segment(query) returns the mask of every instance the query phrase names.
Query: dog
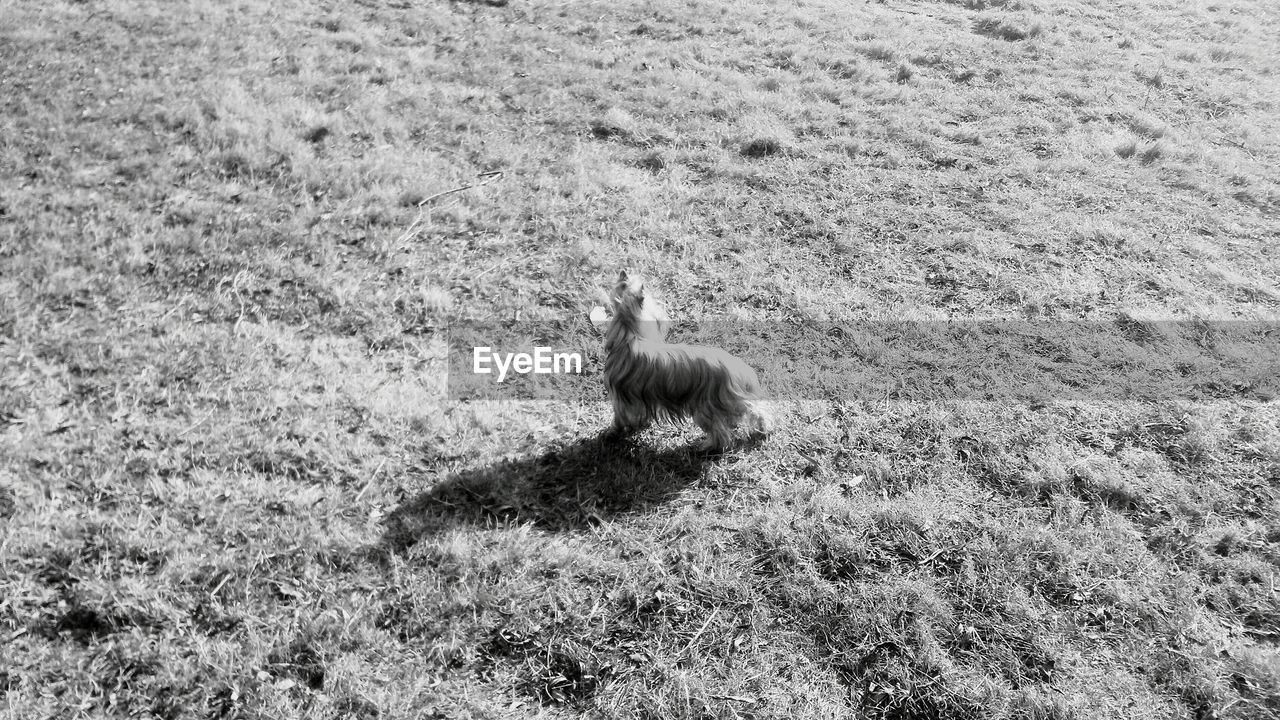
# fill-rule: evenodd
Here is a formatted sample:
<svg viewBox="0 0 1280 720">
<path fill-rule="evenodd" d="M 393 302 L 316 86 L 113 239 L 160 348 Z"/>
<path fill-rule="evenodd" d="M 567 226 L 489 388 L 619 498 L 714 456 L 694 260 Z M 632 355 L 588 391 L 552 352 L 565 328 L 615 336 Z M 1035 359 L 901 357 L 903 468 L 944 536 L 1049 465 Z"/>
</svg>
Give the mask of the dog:
<svg viewBox="0 0 1280 720">
<path fill-rule="evenodd" d="M 604 375 L 615 415 L 609 435 L 617 438 L 643 429 L 654 421 L 673 422 L 691 419 L 707 434 L 702 450 L 721 452 L 732 442 L 732 430 L 747 420 L 753 433 L 767 435 L 771 423 L 761 404 L 761 388 L 755 371 L 740 359 L 718 348 L 683 344 L 668 344 L 665 339 L 671 323 L 658 300 L 646 291 L 643 276 L 623 270 L 608 299 L 612 315 L 606 326 Z"/>
</svg>

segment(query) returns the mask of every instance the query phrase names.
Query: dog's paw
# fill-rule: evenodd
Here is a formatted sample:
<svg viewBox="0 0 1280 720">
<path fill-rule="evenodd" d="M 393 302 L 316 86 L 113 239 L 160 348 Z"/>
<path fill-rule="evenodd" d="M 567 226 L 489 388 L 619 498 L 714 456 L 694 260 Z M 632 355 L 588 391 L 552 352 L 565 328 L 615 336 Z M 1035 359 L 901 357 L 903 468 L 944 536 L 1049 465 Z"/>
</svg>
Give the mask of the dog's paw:
<svg viewBox="0 0 1280 720">
<path fill-rule="evenodd" d="M 635 434 L 640 429 L 632 425 L 615 422 L 602 433 L 602 437 L 611 441 L 627 438 Z"/>
<path fill-rule="evenodd" d="M 698 452 L 713 455 L 718 455 L 723 454 L 726 450 L 727 446 L 726 444 L 711 438 L 707 438 L 697 445 Z"/>
</svg>

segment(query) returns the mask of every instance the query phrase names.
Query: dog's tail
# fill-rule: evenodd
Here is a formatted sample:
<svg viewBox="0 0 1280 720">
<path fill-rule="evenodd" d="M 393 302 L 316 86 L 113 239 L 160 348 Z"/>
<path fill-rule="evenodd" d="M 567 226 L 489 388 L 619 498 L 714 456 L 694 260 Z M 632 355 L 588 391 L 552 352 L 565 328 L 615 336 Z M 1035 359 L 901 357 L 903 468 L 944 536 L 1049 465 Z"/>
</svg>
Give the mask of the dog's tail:
<svg viewBox="0 0 1280 720">
<path fill-rule="evenodd" d="M 760 384 L 760 380 L 754 368 L 733 356 L 730 360 L 730 371 L 725 389 L 732 397 L 731 404 L 739 405 L 751 433 L 766 436 L 773 427 L 773 419 L 769 409 L 769 403 L 765 398 L 764 388 Z"/>
<path fill-rule="evenodd" d="M 730 410 L 736 406 L 753 434 L 767 435 L 771 431 L 773 424 L 768 402 L 755 370 L 736 358 L 729 358 L 726 364 L 729 371 L 723 394 L 719 399 L 719 404 L 726 410 Z"/>
<path fill-rule="evenodd" d="M 756 398 L 748 402 L 747 407 L 748 428 L 752 434 L 767 435 L 772 431 L 774 423 L 767 401 Z"/>
</svg>

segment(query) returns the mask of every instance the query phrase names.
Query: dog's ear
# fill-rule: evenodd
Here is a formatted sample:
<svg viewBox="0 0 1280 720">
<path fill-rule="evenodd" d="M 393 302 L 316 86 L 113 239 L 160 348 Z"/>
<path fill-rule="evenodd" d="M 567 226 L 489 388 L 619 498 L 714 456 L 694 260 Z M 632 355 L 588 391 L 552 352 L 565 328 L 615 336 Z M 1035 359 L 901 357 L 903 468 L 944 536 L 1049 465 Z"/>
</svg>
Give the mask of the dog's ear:
<svg viewBox="0 0 1280 720">
<path fill-rule="evenodd" d="M 619 273 L 618 284 L 619 287 L 624 287 L 627 293 L 634 296 L 639 300 L 643 300 L 645 296 L 644 289 L 644 280 L 643 276 L 635 272 L 624 269 Z"/>
</svg>

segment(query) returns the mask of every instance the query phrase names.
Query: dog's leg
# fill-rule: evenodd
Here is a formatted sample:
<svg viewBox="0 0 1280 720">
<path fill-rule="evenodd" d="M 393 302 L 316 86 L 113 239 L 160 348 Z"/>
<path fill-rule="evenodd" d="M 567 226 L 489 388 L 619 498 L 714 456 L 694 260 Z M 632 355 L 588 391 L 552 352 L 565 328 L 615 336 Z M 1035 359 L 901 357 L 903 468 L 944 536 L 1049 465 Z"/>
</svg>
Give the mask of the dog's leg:
<svg viewBox="0 0 1280 720">
<path fill-rule="evenodd" d="M 619 409 L 615 408 L 614 420 L 610 428 L 606 434 L 606 436 L 612 439 L 619 439 L 631 433 L 632 428 Z"/>
<path fill-rule="evenodd" d="M 625 436 L 628 433 L 625 427 L 616 417 L 615 420 L 606 432 L 604 436 L 608 439 L 619 439 Z"/>
<path fill-rule="evenodd" d="M 614 402 L 614 419 L 611 427 L 607 433 L 607 437 L 614 438 L 620 438 L 645 429 L 649 424 L 649 418 L 639 417 L 624 403 Z"/>
<path fill-rule="evenodd" d="M 701 450 L 708 452 L 721 452 L 729 446 L 732 440 L 731 428 L 718 418 L 711 416 L 697 416 L 694 421 L 708 435 L 700 446 Z"/>
</svg>

